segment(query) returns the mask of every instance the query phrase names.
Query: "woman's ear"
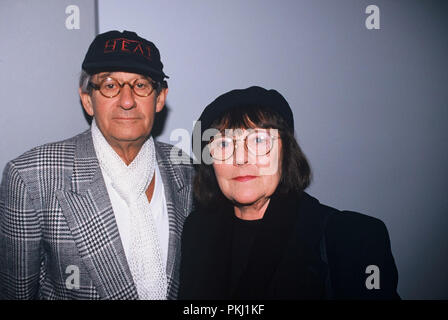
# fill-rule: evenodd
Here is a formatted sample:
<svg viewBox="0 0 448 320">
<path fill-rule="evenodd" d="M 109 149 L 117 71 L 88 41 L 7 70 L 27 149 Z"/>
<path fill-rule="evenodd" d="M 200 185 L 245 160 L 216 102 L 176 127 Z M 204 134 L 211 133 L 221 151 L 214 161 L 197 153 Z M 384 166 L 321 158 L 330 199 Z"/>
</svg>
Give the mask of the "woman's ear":
<svg viewBox="0 0 448 320">
<path fill-rule="evenodd" d="M 93 116 L 94 116 L 94 112 L 93 108 L 92 99 L 90 95 L 88 93 L 82 92 L 81 88 L 78 89 L 78 90 L 81 101 L 84 109 L 88 115 Z"/>
</svg>

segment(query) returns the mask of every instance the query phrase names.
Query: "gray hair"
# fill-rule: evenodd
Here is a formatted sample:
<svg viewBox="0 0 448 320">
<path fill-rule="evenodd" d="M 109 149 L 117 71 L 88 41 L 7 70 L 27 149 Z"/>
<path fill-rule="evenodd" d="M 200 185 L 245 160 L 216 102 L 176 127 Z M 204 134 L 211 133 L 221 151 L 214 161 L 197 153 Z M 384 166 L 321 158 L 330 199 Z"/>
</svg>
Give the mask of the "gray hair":
<svg viewBox="0 0 448 320">
<path fill-rule="evenodd" d="M 90 95 L 92 91 L 92 89 L 89 85 L 90 81 L 91 81 L 92 75 L 88 74 L 85 70 L 82 70 L 80 75 L 79 82 L 79 88 L 80 88 L 82 93 L 86 93 Z"/>
<path fill-rule="evenodd" d="M 86 93 L 90 95 L 92 92 L 92 87 L 88 84 L 91 82 L 93 75 L 88 74 L 85 70 L 82 70 L 80 74 L 79 81 L 79 89 L 80 87 L 82 93 Z M 161 82 L 156 82 L 157 85 L 155 86 L 156 96 L 158 96 L 163 88 L 168 88 L 168 83 L 164 80 Z"/>
</svg>

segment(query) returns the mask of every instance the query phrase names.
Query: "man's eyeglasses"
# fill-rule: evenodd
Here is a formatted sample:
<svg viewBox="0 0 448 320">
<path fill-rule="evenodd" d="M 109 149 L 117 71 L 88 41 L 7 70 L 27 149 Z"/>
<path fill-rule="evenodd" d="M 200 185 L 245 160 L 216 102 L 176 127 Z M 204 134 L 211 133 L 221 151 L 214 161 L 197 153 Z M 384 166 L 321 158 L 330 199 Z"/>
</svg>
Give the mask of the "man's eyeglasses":
<svg viewBox="0 0 448 320">
<path fill-rule="evenodd" d="M 229 159 L 234 153 L 236 146 L 236 140 L 244 140 L 244 144 L 246 149 L 254 155 L 259 156 L 265 155 L 269 153 L 272 149 L 274 144 L 274 140 L 279 137 L 271 135 L 270 130 L 255 130 L 250 133 L 243 139 L 236 139 L 231 136 L 223 134 L 219 134 L 215 136 L 211 140 L 208 145 L 212 158 L 216 160 L 223 161 Z"/>
<path fill-rule="evenodd" d="M 89 86 L 95 90 L 99 90 L 101 94 L 105 97 L 110 98 L 116 97 L 120 92 L 124 85 L 128 84 L 129 86 L 137 96 L 146 97 L 150 95 L 154 89 L 156 82 L 152 80 L 145 78 L 139 78 L 132 81 L 132 83 L 128 82 L 124 82 L 121 84 L 115 79 L 111 77 L 107 77 L 98 84 L 92 83 L 94 82 L 89 82 Z"/>
</svg>

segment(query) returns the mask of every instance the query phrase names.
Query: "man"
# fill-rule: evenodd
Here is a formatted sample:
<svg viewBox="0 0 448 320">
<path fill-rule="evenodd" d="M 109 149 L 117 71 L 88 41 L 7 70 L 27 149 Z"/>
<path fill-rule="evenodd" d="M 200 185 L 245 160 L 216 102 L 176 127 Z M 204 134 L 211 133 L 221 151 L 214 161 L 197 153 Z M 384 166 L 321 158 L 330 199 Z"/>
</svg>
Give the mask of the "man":
<svg viewBox="0 0 448 320">
<path fill-rule="evenodd" d="M 132 32 L 111 31 L 97 36 L 90 46 L 83 62 L 79 93 L 84 109 L 93 119 L 91 129 L 65 141 L 48 144 L 32 149 L 6 165 L 0 190 L 0 295 L 4 299 L 175 299 L 177 295 L 180 254 L 180 239 L 183 223 L 192 206 L 192 193 L 191 182 L 193 171 L 189 157 L 170 145 L 154 141 L 151 135 L 155 113 L 161 111 L 164 106 L 168 90 L 159 51 L 154 44 Z"/>
</svg>

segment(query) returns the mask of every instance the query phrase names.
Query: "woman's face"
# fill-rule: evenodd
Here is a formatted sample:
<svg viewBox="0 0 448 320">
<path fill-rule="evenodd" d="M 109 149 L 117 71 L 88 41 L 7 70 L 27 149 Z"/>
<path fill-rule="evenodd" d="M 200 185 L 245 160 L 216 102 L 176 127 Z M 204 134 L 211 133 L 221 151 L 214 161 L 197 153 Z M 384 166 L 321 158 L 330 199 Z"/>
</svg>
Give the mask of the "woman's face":
<svg viewBox="0 0 448 320">
<path fill-rule="evenodd" d="M 257 128 L 253 129 L 244 129 L 228 130 L 221 136 L 217 137 L 209 144 L 210 152 L 215 151 L 213 166 L 214 170 L 219 186 L 225 197 L 238 206 L 249 206 L 260 202 L 269 198 L 275 191 L 279 183 L 281 176 L 281 166 L 282 144 L 277 130 L 273 129 L 266 129 Z M 223 159 L 229 156 L 227 160 L 216 160 L 216 158 Z"/>
</svg>

